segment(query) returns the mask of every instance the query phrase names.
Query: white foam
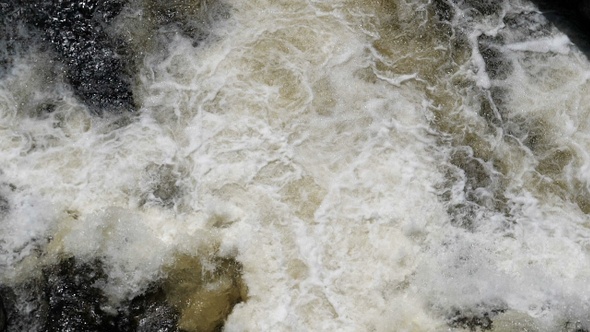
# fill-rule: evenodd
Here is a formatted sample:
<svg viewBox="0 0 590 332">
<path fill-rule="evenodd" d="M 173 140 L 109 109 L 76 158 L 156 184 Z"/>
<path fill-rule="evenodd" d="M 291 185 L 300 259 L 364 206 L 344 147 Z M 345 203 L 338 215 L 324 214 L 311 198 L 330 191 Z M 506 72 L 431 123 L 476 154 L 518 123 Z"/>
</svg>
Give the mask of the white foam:
<svg viewBox="0 0 590 332">
<path fill-rule="evenodd" d="M 553 53 L 566 54 L 570 51 L 570 47 L 571 43 L 568 37 L 564 35 L 559 35 L 554 37 L 548 38 L 543 38 L 516 43 L 506 45 L 506 48 L 513 51 L 525 51 L 541 53 Z"/>
</svg>

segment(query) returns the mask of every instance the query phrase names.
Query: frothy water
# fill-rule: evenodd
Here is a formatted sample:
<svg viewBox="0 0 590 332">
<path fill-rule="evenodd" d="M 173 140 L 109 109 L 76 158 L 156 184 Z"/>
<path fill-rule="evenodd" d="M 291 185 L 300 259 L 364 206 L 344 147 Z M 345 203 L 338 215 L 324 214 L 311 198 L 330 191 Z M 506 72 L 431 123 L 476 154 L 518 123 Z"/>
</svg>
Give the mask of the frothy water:
<svg viewBox="0 0 590 332">
<path fill-rule="evenodd" d="M 111 27 L 137 50 L 134 96 L 140 106 L 138 114 L 91 116 L 70 91 L 58 67 L 43 48 L 11 58 L 11 66 L 0 80 L 0 283 L 11 287 L 40 274 L 43 268 L 71 255 L 85 262 L 99 257 L 108 278 L 97 284 L 113 308 L 145 292 L 154 282 L 162 279 L 169 303 L 180 312 L 179 326 L 185 330 L 214 330 L 223 319 L 226 331 L 433 331 L 490 329 L 494 331 L 585 331 L 590 329 L 590 222 L 590 157 L 587 113 L 590 109 L 590 66 L 586 57 L 527 1 L 413 1 L 225 0 L 185 14 L 182 25 L 150 26 L 148 1 L 131 2 Z"/>
</svg>

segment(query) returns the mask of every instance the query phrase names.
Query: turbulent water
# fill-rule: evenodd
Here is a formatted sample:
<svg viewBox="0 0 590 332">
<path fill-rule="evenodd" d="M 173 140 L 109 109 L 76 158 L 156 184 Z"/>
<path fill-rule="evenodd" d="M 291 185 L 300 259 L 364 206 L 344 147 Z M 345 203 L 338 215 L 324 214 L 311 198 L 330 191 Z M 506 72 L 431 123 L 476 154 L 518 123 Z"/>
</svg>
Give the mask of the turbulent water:
<svg viewBox="0 0 590 332">
<path fill-rule="evenodd" d="M 163 280 L 167 302 L 179 312 L 178 327 L 188 331 L 214 330 L 222 319 L 225 331 L 575 331 L 590 331 L 590 73 L 589 60 L 529 2 L 522 0 L 489 1 L 397 0 L 227 0 L 207 3 L 199 12 L 182 12 L 198 37 L 175 26 L 153 27 L 144 1 L 130 2 L 109 27 L 135 49 L 133 94 L 139 110 L 133 114 L 93 116 L 72 92 L 46 48 L 13 49 L 9 63 L 0 69 L 0 284 L 18 290 L 26 280 L 47 279 L 48 268 L 67 256 L 86 263 L 99 259 L 106 276 L 96 283 L 111 311 Z M 34 298 L 15 293 L 14 312 L 40 312 Z M 33 320 L 26 329 L 41 329 Z"/>
</svg>

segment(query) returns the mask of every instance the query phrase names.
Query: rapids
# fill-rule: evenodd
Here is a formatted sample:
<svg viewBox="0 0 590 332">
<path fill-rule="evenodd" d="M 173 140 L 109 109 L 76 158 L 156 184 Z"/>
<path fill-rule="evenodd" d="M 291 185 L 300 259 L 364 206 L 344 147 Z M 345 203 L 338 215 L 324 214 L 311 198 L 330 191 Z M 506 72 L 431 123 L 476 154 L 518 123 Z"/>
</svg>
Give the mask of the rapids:
<svg viewBox="0 0 590 332">
<path fill-rule="evenodd" d="M 93 115 L 75 95 L 61 66 L 31 31 L 17 30 L 27 47 L 0 40 L 0 295 L 8 316 L 7 329 L 39 331 L 63 322 L 48 312 L 45 296 L 70 304 L 56 294 L 56 276 L 65 275 L 61 282 L 103 302 L 91 307 L 114 320 L 117 313 L 132 315 L 126 328 L 145 326 L 140 317 L 154 317 L 149 298 L 161 305 L 166 328 L 193 331 L 373 331 L 590 331 L 590 64 L 586 55 L 527 0 L 207 0 L 196 6 L 189 0 L 168 1 L 177 12 L 159 19 L 164 1 L 132 0 L 122 10 L 107 29 L 130 46 L 135 113 Z M 78 270 L 88 285 L 66 275 Z M 95 326 L 123 326 L 106 319 Z M 76 327 L 76 318 L 62 318 Z"/>
</svg>

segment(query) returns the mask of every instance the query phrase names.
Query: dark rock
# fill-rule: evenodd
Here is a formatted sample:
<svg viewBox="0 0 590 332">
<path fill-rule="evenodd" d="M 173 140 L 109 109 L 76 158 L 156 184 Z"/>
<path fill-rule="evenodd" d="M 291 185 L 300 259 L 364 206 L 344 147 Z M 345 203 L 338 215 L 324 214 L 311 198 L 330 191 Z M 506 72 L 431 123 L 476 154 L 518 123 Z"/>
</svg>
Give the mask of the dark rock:
<svg viewBox="0 0 590 332">
<path fill-rule="evenodd" d="M 0 2 L 0 78 L 11 66 L 14 58 L 27 53 L 32 46 L 45 51 L 50 50 L 61 65 L 66 79 L 71 86 L 75 96 L 88 106 L 89 110 L 94 113 L 132 111 L 136 107 L 132 89 L 131 73 L 134 64 L 141 63 L 143 51 L 133 50 L 123 39 L 137 47 L 144 47 L 154 34 L 165 34 L 158 28 L 167 27 L 174 31 L 178 30 L 196 42 L 205 38 L 210 21 L 215 18 L 205 13 L 207 9 L 205 1 L 193 0 L 150 0 L 141 2 L 143 21 L 138 29 L 147 31 L 147 40 L 133 38 L 133 34 L 125 35 L 108 27 L 130 0 L 12 0 Z M 158 36 L 154 36 L 153 40 L 158 40 Z"/>
<path fill-rule="evenodd" d="M 0 3 L 0 77 L 11 65 L 14 57 L 27 52 L 32 45 L 36 45 L 41 39 L 49 43 L 49 47 L 64 66 L 66 79 L 69 81 L 76 96 L 89 107 L 92 112 L 100 113 L 104 110 L 112 111 L 133 110 L 134 104 L 130 76 L 125 72 L 126 66 L 119 51 L 123 47 L 122 43 L 107 34 L 107 25 L 121 10 L 127 0 L 52 0 L 32 1 L 14 0 Z"/>
<path fill-rule="evenodd" d="M 0 332 L 1 332 L 5 331 L 6 327 L 6 320 L 7 320 L 6 316 L 6 312 L 4 308 L 2 297 L 0 295 Z"/>
<path fill-rule="evenodd" d="M 77 263 L 74 258 L 67 258 L 55 266 L 44 269 L 43 273 L 44 279 L 44 295 L 48 305 L 47 316 L 44 331 L 69 332 L 85 331 L 116 331 L 116 316 L 105 311 L 103 307 L 107 300 L 102 291 L 95 285 L 101 281 L 105 282 L 106 276 L 102 270 L 101 264 L 98 260 L 91 263 Z"/>
<path fill-rule="evenodd" d="M 179 331 L 177 326 L 179 317 L 178 312 L 167 303 L 165 294 L 160 286 L 154 286 L 144 294 L 133 299 L 128 306 L 127 313 L 122 320 L 126 322 L 129 330 L 140 332 L 150 332 L 154 331 L 163 332 L 172 332 Z"/>
<path fill-rule="evenodd" d="M 490 330 L 492 327 L 492 320 L 486 312 L 483 316 L 464 316 L 458 315 L 453 318 L 449 324 L 450 326 L 456 328 L 460 327 L 461 328 L 468 329 L 471 331 L 476 331 L 478 328 L 482 330 Z"/>
<path fill-rule="evenodd" d="M 73 257 L 68 257 L 55 264 L 47 266 L 37 275 L 19 285 L 9 287 L 0 285 L 0 309 L 5 309 L 0 317 L 0 331 L 89 332 L 109 331 L 118 332 L 179 332 L 185 327 L 190 330 L 197 326 L 199 331 L 221 331 L 225 320 L 235 304 L 245 300 L 247 295 L 247 290 L 241 279 L 241 264 L 231 259 L 218 258 L 214 260 L 215 268 L 210 270 L 202 266 L 199 258 L 187 257 L 182 258 L 169 270 L 167 276 L 155 282 L 143 293 L 129 300 L 116 304 L 110 303 L 100 287 L 109 281 L 100 260 L 82 261 Z M 181 323 L 184 318 L 184 327 Z"/>
<path fill-rule="evenodd" d="M 0 297 L 3 303 L 5 317 L 4 326 L 5 331 L 38 331 L 42 330 L 44 315 L 46 308 L 42 303 L 42 290 L 39 283 L 32 280 L 29 280 L 12 288 L 4 285 L 0 285 Z"/>
<path fill-rule="evenodd" d="M 496 316 L 496 315 L 505 311 L 505 309 L 498 307 L 494 307 L 488 310 L 473 310 L 475 311 L 468 310 L 462 311 L 457 309 L 449 320 L 448 325 L 454 328 L 460 328 L 467 329 L 471 331 L 487 330 L 491 330 L 493 326 L 493 322 L 492 318 Z"/>
<path fill-rule="evenodd" d="M 58 264 L 44 267 L 41 278 L 33 278 L 13 287 L 0 286 L 0 331 L 89 332 L 111 331 L 116 332 L 153 332 L 178 332 L 178 312 L 168 304 L 166 296 L 160 283 L 155 283 L 144 293 L 114 308 L 109 306 L 108 300 L 99 285 L 106 283 L 108 278 L 103 269 L 101 261 L 97 259 L 89 262 L 82 262 L 72 257 L 61 260 Z"/>
<path fill-rule="evenodd" d="M 38 331 L 81 332 L 118 331 L 116 327 L 117 313 L 106 312 L 107 300 L 102 291 L 97 287 L 97 283 L 104 282 L 106 277 L 98 260 L 87 263 L 78 262 L 73 258 L 67 258 L 54 265 L 45 267 L 40 275 L 34 276 L 20 284 L 0 287 L 0 297 L 3 303 L 6 316 L 5 325 L 5 331 Z"/>
<path fill-rule="evenodd" d="M 59 60 L 65 65 L 67 78 L 77 96 L 95 113 L 99 113 L 103 110 L 130 110 L 134 109 L 134 103 L 129 76 L 125 73 L 125 64 L 117 50 L 122 48 L 122 44 L 109 36 L 106 31 L 106 24 L 118 14 L 124 5 L 125 0 L 112 0 L 108 1 L 96 0 L 47 0 L 33 3 L 27 6 L 31 13 L 28 17 L 30 23 L 40 29 L 44 37 L 53 47 Z"/>
<path fill-rule="evenodd" d="M 0 8 L 0 74 L 4 73 L 11 64 L 13 56 L 26 53 L 31 45 L 36 45 L 41 40 L 48 41 L 57 57 L 65 65 L 66 77 L 71 84 L 75 94 L 97 114 L 102 109 L 133 109 L 133 101 L 130 80 L 124 71 L 125 67 L 117 50 L 121 45 L 106 33 L 106 25 L 121 9 L 125 2 L 117 0 L 104 1 L 90 0 L 46 0 L 37 2 L 17 1 L 3 2 Z"/>
</svg>

